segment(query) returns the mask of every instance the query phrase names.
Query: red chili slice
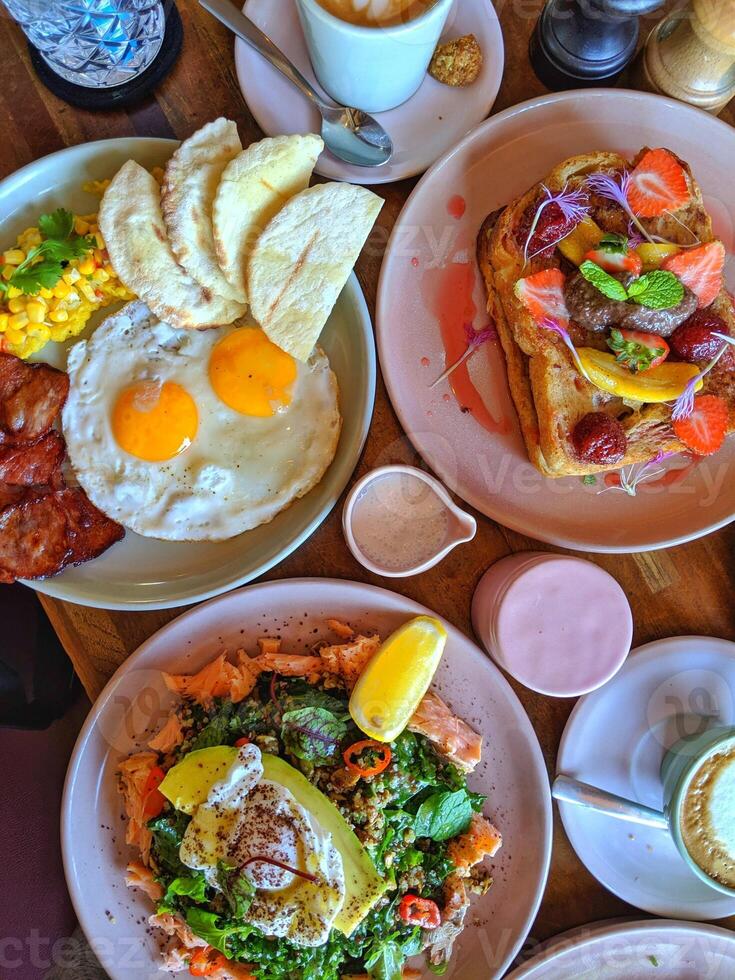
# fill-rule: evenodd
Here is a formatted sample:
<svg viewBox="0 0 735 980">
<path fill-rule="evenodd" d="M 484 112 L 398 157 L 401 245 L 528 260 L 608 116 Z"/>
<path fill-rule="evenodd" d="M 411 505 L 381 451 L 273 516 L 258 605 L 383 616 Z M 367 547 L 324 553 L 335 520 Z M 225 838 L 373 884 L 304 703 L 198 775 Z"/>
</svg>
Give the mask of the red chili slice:
<svg viewBox="0 0 735 980">
<path fill-rule="evenodd" d="M 152 769 L 149 774 L 144 789 L 144 803 L 143 816 L 147 821 L 159 815 L 163 809 L 167 801 L 158 788 L 165 777 L 165 773 L 163 769 L 157 766 Z"/>
<path fill-rule="evenodd" d="M 362 777 L 369 777 L 382 773 L 391 762 L 392 752 L 389 746 L 371 739 L 366 739 L 353 744 L 343 752 L 343 758 L 346 765 L 349 769 L 357 773 Z M 357 761 L 360 755 L 367 749 L 377 754 L 377 761 L 370 765 L 364 765 Z"/>
<path fill-rule="evenodd" d="M 437 928 L 441 923 L 441 913 L 437 904 L 432 900 L 408 893 L 404 896 L 399 905 L 399 916 L 406 924 L 417 925 L 427 929 Z"/>
</svg>

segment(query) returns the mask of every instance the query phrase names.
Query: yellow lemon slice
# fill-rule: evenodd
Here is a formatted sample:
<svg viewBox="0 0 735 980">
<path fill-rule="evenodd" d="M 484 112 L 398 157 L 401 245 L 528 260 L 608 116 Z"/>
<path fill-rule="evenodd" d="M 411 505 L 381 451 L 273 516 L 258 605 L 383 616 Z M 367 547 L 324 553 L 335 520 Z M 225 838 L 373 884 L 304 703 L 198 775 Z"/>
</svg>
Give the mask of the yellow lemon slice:
<svg viewBox="0 0 735 980">
<path fill-rule="evenodd" d="M 359 678 L 350 698 L 349 711 L 356 725 L 371 738 L 383 742 L 391 742 L 404 730 L 430 685 L 439 664 L 447 639 L 447 631 L 437 619 L 426 616 L 419 616 L 406 623 L 388 637 L 370 661 Z"/>
<path fill-rule="evenodd" d="M 618 362 L 613 354 L 590 348 L 577 348 L 580 360 L 592 383 L 599 388 L 625 399 L 647 403 L 660 403 L 675 400 L 682 394 L 688 382 L 700 372 L 696 365 L 680 362 L 667 362 L 646 372 L 632 373 L 628 367 Z M 701 379 L 694 390 L 699 390 L 702 386 Z"/>
</svg>

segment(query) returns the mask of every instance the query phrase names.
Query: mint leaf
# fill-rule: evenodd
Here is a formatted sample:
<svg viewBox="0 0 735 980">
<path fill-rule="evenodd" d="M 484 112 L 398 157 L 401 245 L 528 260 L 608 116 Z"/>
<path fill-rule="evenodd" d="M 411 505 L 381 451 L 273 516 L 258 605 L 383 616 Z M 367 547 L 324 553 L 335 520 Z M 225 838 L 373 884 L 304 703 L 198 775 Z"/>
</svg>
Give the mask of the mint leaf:
<svg viewBox="0 0 735 980">
<path fill-rule="evenodd" d="M 38 221 L 38 227 L 44 237 L 50 239 L 63 240 L 69 238 L 73 229 L 74 221 L 74 217 L 72 213 L 64 209 L 60 208 L 50 214 L 41 215 Z"/>
<path fill-rule="evenodd" d="M 628 250 L 628 240 L 625 236 L 613 233 L 608 233 L 602 236 L 598 248 L 602 251 L 609 254 L 625 254 Z"/>
<path fill-rule="evenodd" d="M 592 474 L 588 474 L 582 477 L 582 483 L 585 485 L 596 485 L 596 476 Z"/>
<path fill-rule="evenodd" d="M 664 270 L 656 270 L 645 274 L 630 284 L 628 291 L 629 297 L 637 303 L 651 309 L 665 309 L 678 306 L 683 300 L 685 293 L 683 284 L 672 272 Z"/>
<path fill-rule="evenodd" d="M 443 792 L 432 794 L 422 803 L 417 812 L 413 827 L 417 837 L 428 837 L 436 841 L 444 841 L 464 831 L 469 824 L 472 816 L 472 806 L 466 790 L 461 789 L 454 792 Z"/>
<path fill-rule="evenodd" d="M 584 278 L 594 286 L 604 295 L 613 300 L 623 302 L 628 299 L 628 294 L 624 285 L 618 280 L 604 270 L 599 265 L 589 260 L 585 260 L 580 266 L 580 271 Z"/>
</svg>

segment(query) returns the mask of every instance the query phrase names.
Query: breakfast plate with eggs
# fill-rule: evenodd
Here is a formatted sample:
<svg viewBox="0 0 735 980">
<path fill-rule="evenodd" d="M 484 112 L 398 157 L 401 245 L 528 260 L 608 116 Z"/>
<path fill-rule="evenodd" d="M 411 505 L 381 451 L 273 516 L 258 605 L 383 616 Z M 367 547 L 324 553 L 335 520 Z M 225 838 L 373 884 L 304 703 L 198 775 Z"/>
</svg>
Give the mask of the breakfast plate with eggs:
<svg viewBox="0 0 735 980">
<path fill-rule="evenodd" d="M 312 135 L 276 138 L 242 147 L 235 123 L 219 118 L 180 144 L 164 139 L 125 138 L 80 145 L 35 162 L 0 183 L 0 218 L 4 248 L 0 297 L 0 400 L 6 421 L 0 436 L 0 479 L 4 517 L 0 535 L 0 577 L 21 580 L 49 596 L 106 608 L 166 608 L 210 597 L 262 574 L 304 542 L 332 509 L 356 465 L 373 412 L 376 368 L 370 316 L 352 267 L 380 209 L 382 201 L 366 189 L 336 182 L 308 187 L 322 141 Z M 43 424 L 12 430 L 14 417 L 43 417 Z M 31 551 L 27 528 L 40 528 L 42 548 Z"/>
<path fill-rule="evenodd" d="M 366 975 L 394 980 L 445 973 L 473 980 L 501 977 L 523 942 L 538 908 L 547 876 L 551 843 L 551 805 L 545 766 L 535 734 L 517 698 L 497 668 L 460 632 L 406 597 L 359 583 L 308 578 L 265 583 L 219 597 L 186 613 L 151 638 L 123 664 L 98 699 L 79 737 L 68 771 L 62 808 L 62 845 L 67 881 L 80 923 L 112 980 L 131 980 L 164 972 L 231 978 L 338 980 Z"/>
</svg>

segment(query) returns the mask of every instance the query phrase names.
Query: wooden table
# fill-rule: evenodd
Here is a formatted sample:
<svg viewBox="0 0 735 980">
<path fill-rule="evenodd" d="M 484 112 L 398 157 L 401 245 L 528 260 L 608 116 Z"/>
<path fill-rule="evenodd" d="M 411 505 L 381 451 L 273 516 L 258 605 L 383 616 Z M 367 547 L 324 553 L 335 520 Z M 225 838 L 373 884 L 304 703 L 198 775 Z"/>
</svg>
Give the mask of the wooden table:
<svg viewBox="0 0 735 980">
<path fill-rule="evenodd" d="M 128 111 L 92 113 L 75 109 L 54 98 L 34 77 L 21 33 L 6 19 L 0 19 L 0 58 L 4 79 L 0 94 L 5 122 L 0 148 L 0 178 L 52 151 L 89 140 L 133 135 L 182 138 L 219 114 L 238 121 L 244 144 L 262 137 L 241 96 L 234 72 L 232 36 L 192 0 L 177 0 L 185 25 L 184 51 L 176 67 L 154 97 Z M 629 596 L 635 613 L 635 644 L 677 634 L 707 634 L 735 640 L 735 607 L 731 599 L 735 582 L 735 524 L 705 539 L 664 552 L 625 556 L 586 556 L 616 576 Z M 92 700 L 117 666 L 151 634 L 179 614 L 181 610 L 130 613 L 89 609 L 44 598 L 42 602 Z M 492 562 L 509 553 L 530 548 L 552 550 L 478 515 L 478 533 L 474 541 L 456 550 L 434 570 L 399 583 L 399 591 L 429 606 L 470 635 L 470 600 L 478 578 Z M 617 916 L 642 914 L 610 894 L 589 874 L 573 852 L 556 817 L 551 874 L 541 909 L 530 935 L 528 946 L 575 926 Z M 527 42 L 544 0 L 495 0 L 505 36 L 507 62 L 504 80 L 495 107 L 497 111 L 545 91 L 528 65 Z M 312 538 L 265 577 L 271 579 L 318 575 L 388 584 L 356 564 L 342 539 L 339 505 Z M 375 413 L 367 445 L 354 479 L 381 462 L 416 460 L 416 454 L 404 436 L 379 379 Z M 549 770 L 553 774 L 558 743 L 574 701 L 545 698 L 513 684 L 538 734 Z M 387 199 L 380 220 L 389 231 L 416 181 L 374 188 Z M 381 257 L 370 255 L 360 260 L 356 271 L 373 313 Z M 728 108 L 722 116 L 733 123 L 734 113 Z"/>
</svg>

